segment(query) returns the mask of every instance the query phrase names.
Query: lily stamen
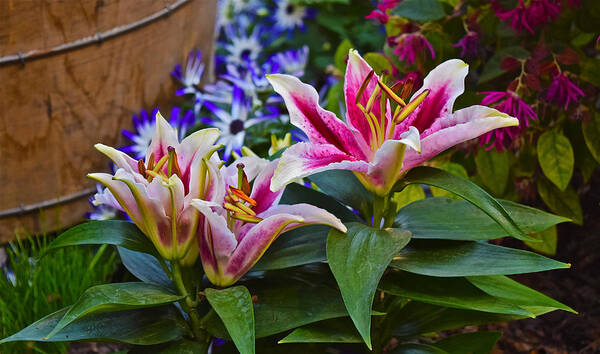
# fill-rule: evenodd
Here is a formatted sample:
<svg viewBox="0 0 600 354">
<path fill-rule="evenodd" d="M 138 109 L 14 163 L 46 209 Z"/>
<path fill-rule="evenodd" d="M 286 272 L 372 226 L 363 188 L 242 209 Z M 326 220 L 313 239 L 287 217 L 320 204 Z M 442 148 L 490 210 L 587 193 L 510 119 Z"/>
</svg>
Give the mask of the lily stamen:
<svg viewBox="0 0 600 354">
<path fill-rule="evenodd" d="M 180 179 L 183 179 L 183 177 L 179 166 L 176 152 L 174 148 L 170 146 L 168 148 L 168 175 L 169 177 L 173 175 L 173 174 L 177 175 Z"/>
<path fill-rule="evenodd" d="M 245 201 L 254 207 L 257 206 L 257 202 L 253 199 L 249 197 L 241 190 L 237 188 L 230 186 L 229 187 L 230 191 L 236 196 L 241 199 Z"/>
</svg>

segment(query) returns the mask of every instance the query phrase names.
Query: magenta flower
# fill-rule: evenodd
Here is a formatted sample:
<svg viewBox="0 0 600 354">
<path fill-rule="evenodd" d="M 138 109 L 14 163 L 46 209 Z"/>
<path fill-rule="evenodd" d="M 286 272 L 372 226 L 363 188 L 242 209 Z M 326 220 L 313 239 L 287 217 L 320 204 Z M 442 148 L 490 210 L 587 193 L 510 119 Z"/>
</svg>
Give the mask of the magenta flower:
<svg viewBox="0 0 600 354">
<path fill-rule="evenodd" d="M 472 58 L 477 57 L 480 50 L 480 41 L 479 37 L 477 33 L 472 31 L 470 31 L 454 45 L 452 46 L 461 48 L 461 57 L 468 58 Z"/>
<path fill-rule="evenodd" d="M 374 10 L 364 18 L 368 19 L 372 19 L 382 24 L 386 24 L 388 22 L 389 16 L 387 13 L 387 10 L 392 9 L 399 3 L 402 1 L 400 0 L 381 0 L 378 4 L 375 10 Z"/>
<path fill-rule="evenodd" d="M 503 150 L 510 145 L 512 141 L 520 135 L 523 129 L 529 126 L 529 120 L 537 120 L 537 115 L 533 109 L 515 93 L 512 91 L 503 92 L 499 91 L 488 91 L 480 93 L 486 95 L 481 102 L 482 105 L 488 105 L 495 104 L 496 109 L 516 118 L 520 121 L 518 126 L 508 127 L 493 130 L 480 137 L 480 145 L 490 145 L 490 148 L 494 147 L 498 150 Z"/>
<path fill-rule="evenodd" d="M 111 159 L 118 169 L 113 175 L 105 173 L 92 173 L 87 176 L 108 187 L 103 193 L 96 194 L 95 204 L 106 204 L 125 212 L 138 227 L 153 243 L 162 257 L 168 260 L 178 260 L 183 264 L 193 264 L 198 257 L 198 250 L 194 242 L 198 231 L 199 213 L 190 205 L 192 198 L 210 198 L 210 192 L 203 186 L 207 167 L 202 161 L 209 158 L 216 149 L 214 143 L 219 135 L 218 129 L 206 129 L 195 132 L 179 142 L 176 130 L 157 112 L 155 129 L 153 139 L 145 154 L 145 159 L 135 160 L 123 152 L 102 144 L 96 144 L 95 147 Z"/>
<path fill-rule="evenodd" d="M 568 76 L 561 72 L 554 76 L 551 84 L 545 97 L 546 100 L 560 106 L 564 106 L 564 110 L 568 109 L 569 103 L 573 102 L 577 102 L 579 98 L 584 96 L 584 92 L 569 79 Z"/>
<path fill-rule="evenodd" d="M 520 32 L 524 29 L 533 34 L 534 32 L 534 27 L 536 27 L 546 23 L 558 17 L 560 13 L 560 4 L 554 2 L 550 0 L 532 0 L 528 7 L 522 0 L 519 0 L 517 5 L 514 9 L 506 11 L 494 0 L 492 6 L 496 14 L 500 20 L 508 22 L 510 26 L 518 32 Z"/>
<path fill-rule="evenodd" d="M 435 52 L 432 46 L 425 37 L 424 35 L 419 32 L 415 32 L 411 33 L 405 33 L 395 37 L 392 40 L 396 46 L 394 53 L 399 56 L 399 59 L 405 61 L 410 65 L 416 61 L 417 56 L 421 53 L 425 54 L 425 50 L 428 50 L 431 56 L 431 60 L 435 58 Z"/>
<path fill-rule="evenodd" d="M 455 100 L 464 90 L 464 80 L 468 71 L 468 65 L 457 59 L 449 60 L 441 64 L 428 74 L 423 85 L 406 105 L 374 74 L 372 69 L 355 50 L 350 50 L 345 77 L 346 122 L 339 119 L 332 113 L 320 107 L 318 94 L 314 88 L 289 75 L 271 75 L 267 77 L 276 91 L 282 96 L 289 111 L 291 123 L 303 130 L 310 140 L 293 145 L 284 152 L 271 184 L 272 190 L 277 190 L 294 180 L 317 172 L 334 169 L 352 170 L 367 189 L 381 196 L 387 195 L 397 180 L 408 170 L 420 164 L 452 146 L 480 135 L 496 128 L 517 125 L 518 120 L 494 109 L 482 106 L 471 106 L 453 113 L 452 108 Z M 388 99 L 381 102 L 381 91 L 399 103 L 398 108 L 392 113 Z"/>
<path fill-rule="evenodd" d="M 207 277 L 214 285 L 222 287 L 232 285 L 246 273 L 259 259 L 280 234 L 301 226 L 316 224 L 329 225 L 345 233 L 347 229 L 338 218 L 326 211 L 309 204 L 283 205 L 278 204 L 284 190 L 273 193 L 270 189 L 271 178 L 279 161 L 275 160 L 271 162 L 257 157 L 243 157 L 227 167 L 223 167 L 221 171 L 211 170 L 211 182 L 215 183 L 211 189 L 217 195 L 209 201 L 198 199 L 192 200 L 192 205 L 204 215 L 203 234 L 198 239 L 201 260 Z M 254 180 L 252 187 L 248 183 Z"/>
</svg>

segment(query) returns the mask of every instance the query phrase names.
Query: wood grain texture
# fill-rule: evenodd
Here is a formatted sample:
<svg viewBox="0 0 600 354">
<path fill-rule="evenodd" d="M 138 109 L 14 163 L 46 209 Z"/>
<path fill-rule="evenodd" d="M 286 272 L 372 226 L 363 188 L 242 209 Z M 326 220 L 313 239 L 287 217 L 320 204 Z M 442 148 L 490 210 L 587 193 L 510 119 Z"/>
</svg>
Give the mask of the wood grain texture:
<svg viewBox="0 0 600 354">
<path fill-rule="evenodd" d="M 102 42 L 55 55 L 28 61 L 24 67 L 17 63 L 0 66 L 0 204 L 0 211 L 53 199 L 93 187 L 93 182 L 85 177 L 87 173 L 108 170 L 108 160 L 92 147 L 97 141 L 112 146 L 122 144 L 121 129 L 131 127 L 131 114 L 157 106 L 167 112 L 172 101 L 175 84 L 169 74 L 174 65 L 185 61 L 190 50 L 201 49 L 207 59 L 211 57 L 217 0 L 192 0 L 167 16 L 137 29 Z M 45 49 L 139 20 L 164 8 L 166 1 L 134 0 L 83 0 L 77 1 L 7 0 L 0 2 L 0 55 L 9 55 L 33 49 Z M 80 220 L 86 210 L 84 199 L 22 216 L 0 218 L 0 242 L 12 239 L 15 232 L 39 233 L 66 227 Z"/>
</svg>

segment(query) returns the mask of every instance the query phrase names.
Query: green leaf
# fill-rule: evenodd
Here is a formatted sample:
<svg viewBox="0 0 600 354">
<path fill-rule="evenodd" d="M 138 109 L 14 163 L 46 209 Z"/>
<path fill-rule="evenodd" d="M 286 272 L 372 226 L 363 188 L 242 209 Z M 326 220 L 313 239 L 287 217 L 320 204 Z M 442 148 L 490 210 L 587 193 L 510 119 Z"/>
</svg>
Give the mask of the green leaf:
<svg viewBox="0 0 600 354">
<path fill-rule="evenodd" d="M 161 266 L 157 258 L 145 253 L 132 251 L 121 247 L 117 247 L 122 263 L 130 273 L 140 280 L 147 283 L 154 283 L 173 290 L 176 289 L 172 281 L 165 272 Z"/>
<path fill-rule="evenodd" d="M 378 75 L 383 74 L 387 75 L 391 75 L 393 71 L 393 68 L 389 60 L 383 55 L 379 53 L 373 52 L 369 52 L 364 55 L 364 59 L 373 69 Z"/>
<path fill-rule="evenodd" d="M 487 214 L 505 229 L 509 235 L 522 240 L 534 240 L 524 234 L 500 203 L 480 187 L 469 181 L 456 176 L 448 172 L 434 168 L 421 166 L 414 168 L 408 172 L 406 176 L 395 185 L 394 190 L 399 191 L 409 184 L 426 184 L 445 189 L 463 198 L 479 208 Z"/>
<path fill-rule="evenodd" d="M 400 310 L 395 313 L 388 315 L 390 321 L 393 325 L 392 333 L 396 336 L 402 338 L 411 338 L 420 334 L 460 328 L 466 326 L 502 322 L 506 322 L 527 317 L 523 316 L 498 314 L 476 311 L 455 309 L 426 304 L 415 301 L 411 301 Z"/>
<path fill-rule="evenodd" d="M 475 157 L 475 162 L 478 174 L 481 176 L 486 187 L 488 187 L 491 192 L 499 196 L 504 194 L 508 182 L 509 174 L 509 156 L 507 152 L 498 152 L 494 149 L 490 150 L 480 149 Z"/>
<path fill-rule="evenodd" d="M 92 315 L 70 324 L 49 339 L 44 339 L 47 335 L 58 323 L 70 308 L 64 308 L 41 319 L 15 334 L 0 341 L 2 343 L 17 341 L 42 341 L 55 342 L 89 340 L 102 341 L 115 341 L 138 345 L 150 345 L 163 343 L 179 339 L 190 334 L 187 324 L 178 311 L 174 306 L 163 306 L 154 308 L 123 311 Z"/>
<path fill-rule="evenodd" d="M 493 56 L 488 60 L 483 69 L 483 71 L 479 79 L 479 84 L 481 84 L 490 81 L 495 78 L 500 76 L 507 72 L 501 68 L 501 61 L 507 57 L 511 57 L 519 59 L 524 59 L 529 57 L 530 55 L 528 51 L 522 47 L 518 46 L 510 46 L 499 50 L 495 52 Z"/>
<path fill-rule="evenodd" d="M 261 338 L 282 332 L 311 323 L 332 318 L 344 317 L 348 315 L 338 290 L 322 284 L 313 284 L 291 278 L 283 280 L 269 281 L 264 280 L 251 282 L 245 284 L 256 298 L 254 305 L 254 313 L 256 338 Z M 220 338 L 230 338 L 220 319 L 213 311 L 202 320 L 204 326 L 211 334 Z"/>
<path fill-rule="evenodd" d="M 551 256 L 556 255 L 557 243 L 557 231 L 555 226 L 552 227 L 533 235 L 534 237 L 539 239 L 542 242 L 536 242 L 534 243 L 525 241 L 524 243 L 529 247 L 535 251 Z"/>
<path fill-rule="evenodd" d="M 600 87 L 600 60 L 596 59 L 591 59 L 587 58 L 582 58 L 581 64 L 581 73 L 579 76 L 580 79 L 592 84 L 597 87 Z"/>
<path fill-rule="evenodd" d="M 338 284 L 347 309 L 358 330 L 368 347 L 371 348 L 370 328 L 371 322 L 371 309 L 377 285 L 383 273 L 394 256 L 398 252 L 407 245 L 410 239 L 410 232 L 397 229 L 388 229 L 382 230 L 374 229 L 358 223 L 350 223 L 346 235 L 334 229 L 330 231 L 327 244 L 327 256 L 330 268 Z"/>
<path fill-rule="evenodd" d="M 176 294 L 165 288 L 154 284 L 133 282 L 131 283 L 119 283 L 105 284 L 94 286 L 86 290 L 70 308 L 45 339 L 49 339 L 68 325 L 82 318 L 95 314 L 151 307 L 155 307 L 175 302 L 180 300 L 184 297 Z"/>
<path fill-rule="evenodd" d="M 395 348 L 390 354 L 448 354 L 447 352 L 441 349 L 431 345 L 422 344 L 414 343 L 409 343 L 405 344 L 402 344 Z"/>
<path fill-rule="evenodd" d="M 298 328 L 294 330 L 288 335 L 279 341 L 280 344 L 289 343 L 361 343 L 362 339 L 360 335 L 349 318 L 338 318 L 319 322 Z"/>
<path fill-rule="evenodd" d="M 344 99 L 344 86 L 343 81 L 338 81 L 330 88 L 327 94 L 327 103 L 324 108 L 336 114 L 336 116 L 342 116 L 340 105 L 343 105 Z"/>
<path fill-rule="evenodd" d="M 464 333 L 445 338 L 435 343 L 435 346 L 451 354 L 487 354 L 491 353 L 502 334 L 501 332 L 473 332 L 469 333 Z"/>
<path fill-rule="evenodd" d="M 260 271 L 281 269 L 293 267 L 311 263 L 326 261 L 326 245 L 328 233 L 331 227 L 322 225 L 312 225 L 285 232 L 273 243 L 253 268 L 252 271 Z"/>
<path fill-rule="evenodd" d="M 390 272 L 384 276 L 379 286 L 380 289 L 390 294 L 407 298 L 418 301 L 432 304 L 447 307 L 496 313 L 530 316 L 529 312 L 509 302 L 501 300 L 487 294 L 471 284 L 464 278 L 447 277 L 447 278 L 425 276 L 403 272 Z"/>
<path fill-rule="evenodd" d="M 553 311 L 558 309 L 576 313 L 573 309 L 543 294 L 538 292 L 503 275 L 493 275 L 489 276 L 472 276 L 467 278 L 469 282 L 488 294 L 513 303 L 537 315 Z"/>
<path fill-rule="evenodd" d="M 353 44 L 349 41 L 350 40 L 344 39 L 340 44 L 336 50 L 334 57 L 334 61 L 336 68 L 343 72 L 345 71 L 346 65 L 347 56 L 348 56 L 350 49 L 354 48 Z"/>
<path fill-rule="evenodd" d="M 457 163 L 451 162 L 445 162 L 445 163 L 435 166 L 440 169 L 451 173 L 461 178 L 468 179 L 468 174 L 465 168 L 461 165 Z M 434 187 L 430 187 L 431 192 L 434 197 L 446 197 L 456 199 L 462 199 L 452 193 L 442 189 Z"/>
<path fill-rule="evenodd" d="M 592 41 L 594 39 L 598 36 L 594 33 L 580 33 L 571 39 L 571 43 L 573 46 L 580 47 L 585 45 Z"/>
<path fill-rule="evenodd" d="M 418 274 L 441 277 L 452 277 L 478 275 L 518 274 L 564 268 L 569 268 L 570 265 L 550 259 L 532 252 L 504 247 L 481 242 L 434 240 L 414 240 L 399 255 L 395 257 L 391 264 L 394 268 Z"/>
<path fill-rule="evenodd" d="M 362 221 L 359 217 L 345 206 L 341 204 L 336 200 L 330 196 L 310 188 L 308 188 L 297 183 L 293 183 L 288 185 L 287 185 L 280 201 L 281 204 L 293 204 L 306 203 L 317 206 L 330 212 L 345 222 L 358 221 Z"/>
<path fill-rule="evenodd" d="M 330 170 L 311 175 L 309 179 L 313 182 L 325 193 L 345 204 L 361 212 L 366 216 L 371 210 L 371 206 L 373 202 L 373 195 L 369 193 L 351 171 L 341 170 Z"/>
<path fill-rule="evenodd" d="M 474 240 L 487 240 L 507 236 L 507 232 L 491 218 L 478 208 L 467 201 L 443 198 L 427 198 L 413 203 L 400 210 L 393 225 L 411 231 L 413 239 L 429 239 Z M 569 221 L 569 219 L 551 214 L 531 207 L 508 201 L 498 200 L 524 232 L 533 233 L 542 231 L 556 224 Z"/>
<path fill-rule="evenodd" d="M 548 181 L 543 178 L 538 178 L 536 184 L 538 193 L 544 202 L 551 210 L 559 215 L 569 218 L 575 223 L 579 225 L 583 225 L 583 213 L 577 192 L 575 190 L 572 186 L 568 186 L 564 191 L 559 190 L 558 188 Z"/>
<path fill-rule="evenodd" d="M 425 22 L 435 21 L 447 16 L 442 5 L 438 0 L 404 0 L 392 10 L 392 15 L 400 16 L 414 21 Z"/>
<path fill-rule="evenodd" d="M 136 225 L 130 222 L 117 220 L 104 220 L 102 221 L 92 221 L 72 227 L 58 236 L 49 246 L 44 253 L 44 255 L 53 250 L 64 247 L 78 245 L 85 245 L 108 244 L 119 246 L 135 251 L 142 252 L 159 256 L 150 240 L 138 229 Z"/>
<path fill-rule="evenodd" d="M 582 130 L 585 142 L 589 150 L 597 162 L 600 163 L 600 114 L 596 112 L 593 119 L 588 122 L 584 122 L 582 125 Z"/>
<path fill-rule="evenodd" d="M 397 205 L 397 209 L 398 211 L 407 205 L 415 201 L 425 199 L 426 197 L 425 193 L 423 189 L 420 185 L 415 184 L 409 185 L 405 187 L 402 191 L 394 194 L 392 199 Z"/>
<path fill-rule="evenodd" d="M 539 137 L 537 144 L 538 160 L 544 173 L 560 190 L 564 191 L 571 179 L 574 167 L 574 155 L 573 150 L 569 141 L 564 135 L 554 131 L 547 131 Z"/>
<path fill-rule="evenodd" d="M 243 286 L 236 286 L 220 290 L 209 288 L 205 289 L 206 297 L 212 307 L 217 313 L 225 325 L 231 338 L 232 338 L 237 348 L 241 354 L 255 353 L 255 333 L 254 316 L 252 300 L 249 292 L 247 288 Z"/>
</svg>

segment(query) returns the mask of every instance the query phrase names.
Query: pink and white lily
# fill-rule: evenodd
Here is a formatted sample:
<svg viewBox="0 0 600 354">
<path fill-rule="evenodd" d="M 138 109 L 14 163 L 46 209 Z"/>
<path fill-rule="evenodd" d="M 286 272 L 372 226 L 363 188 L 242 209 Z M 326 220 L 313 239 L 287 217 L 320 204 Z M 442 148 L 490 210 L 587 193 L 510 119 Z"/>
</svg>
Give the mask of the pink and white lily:
<svg viewBox="0 0 600 354">
<path fill-rule="evenodd" d="M 270 185 L 278 160 L 272 162 L 253 156 L 246 156 L 237 160 L 231 165 L 211 172 L 211 181 L 217 181 L 214 185 L 217 189 L 214 193 L 217 197 L 210 200 L 194 199 L 191 204 L 204 215 L 204 231 L 198 239 L 201 259 L 205 273 L 210 281 L 216 286 L 225 287 L 233 284 L 249 271 L 279 235 L 287 231 L 304 225 L 319 224 L 329 225 L 346 233 L 346 228 L 337 217 L 324 210 L 310 204 L 282 205 L 278 204 L 284 189 L 275 192 L 271 191 Z M 249 184 L 253 180 L 252 188 Z"/>
<path fill-rule="evenodd" d="M 272 181 L 272 190 L 278 190 L 295 179 L 326 170 L 337 169 L 352 170 L 369 191 L 384 197 L 406 171 L 428 160 L 443 151 L 457 144 L 477 137 L 493 129 L 518 125 L 518 120 L 492 108 L 476 105 L 452 112 L 454 102 L 458 96 L 464 92 L 464 80 L 468 72 L 468 65 L 459 59 L 448 60 L 434 69 L 425 77 L 423 86 L 413 94 L 408 104 L 397 96 L 394 87 L 387 87 L 367 63 L 355 50 L 351 50 L 345 75 L 346 122 L 339 119 L 334 114 L 320 107 L 318 94 L 314 88 L 289 75 L 269 75 L 268 78 L 277 93 L 283 97 L 289 112 L 291 122 L 305 132 L 310 141 L 293 145 L 284 152 Z M 398 106 L 392 111 L 391 102 L 395 102 Z"/>
<path fill-rule="evenodd" d="M 110 158 L 118 168 L 114 175 L 103 173 L 92 173 L 87 176 L 106 186 L 107 190 L 96 195 L 95 204 L 107 204 L 125 212 L 144 234 L 151 240 L 162 257 L 168 260 L 178 260 L 184 265 L 194 263 L 198 255 L 198 249 L 195 242 L 199 227 L 200 214 L 191 205 L 192 198 L 211 198 L 207 172 L 208 166 L 215 164 L 216 156 L 211 163 L 209 158 L 217 148 L 213 145 L 220 135 L 218 129 L 206 129 L 195 132 L 179 142 L 177 132 L 158 112 L 153 139 L 143 159 L 137 161 L 121 151 L 102 144 L 95 144 L 96 148 Z"/>
</svg>

